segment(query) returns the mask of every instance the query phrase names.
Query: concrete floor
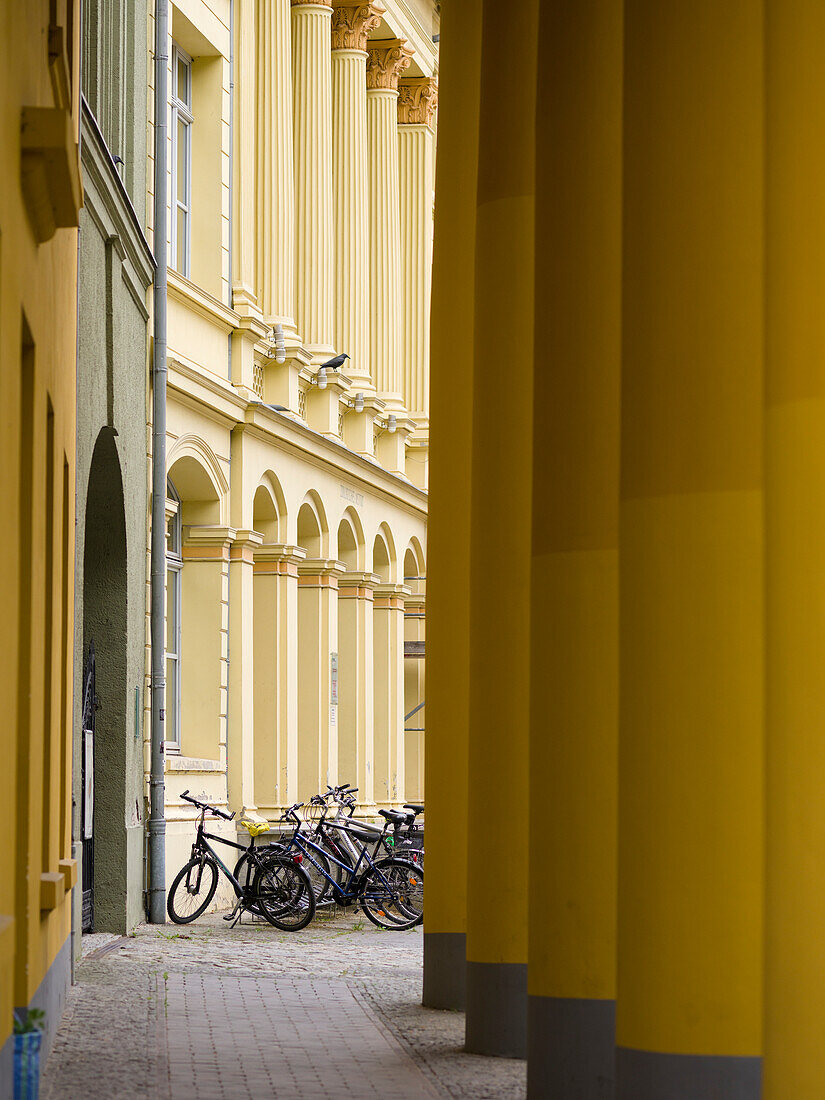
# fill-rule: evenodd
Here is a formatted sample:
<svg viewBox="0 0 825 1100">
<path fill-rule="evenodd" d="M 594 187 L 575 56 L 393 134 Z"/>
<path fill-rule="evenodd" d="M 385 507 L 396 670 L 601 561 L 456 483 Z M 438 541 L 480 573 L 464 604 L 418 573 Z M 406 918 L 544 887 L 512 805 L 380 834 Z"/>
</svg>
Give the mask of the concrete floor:
<svg viewBox="0 0 825 1100">
<path fill-rule="evenodd" d="M 268 1097 L 312 1098 L 342 1095 L 355 1100 L 411 1100 L 441 1096 L 514 1100 L 525 1095 L 525 1063 L 463 1053 L 463 1014 L 424 1009 L 420 1005 L 422 931 L 382 932 L 351 910 L 337 915 L 323 914 L 305 931 L 289 934 L 260 923 L 245 923 L 231 930 L 217 913 L 188 926 L 141 926 L 133 937 L 85 936 L 83 957 L 42 1083 L 41 1100 L 177 1100 L 190 1095 L 201 1100 L 264 1100 Z"/>
</svg>

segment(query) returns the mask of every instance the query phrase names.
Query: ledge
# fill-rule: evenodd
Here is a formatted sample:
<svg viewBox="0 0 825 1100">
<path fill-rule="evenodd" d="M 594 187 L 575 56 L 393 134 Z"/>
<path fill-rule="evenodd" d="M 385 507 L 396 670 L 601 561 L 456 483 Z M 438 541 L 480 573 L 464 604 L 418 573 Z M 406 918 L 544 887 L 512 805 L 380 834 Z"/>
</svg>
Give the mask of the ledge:
<svg viewBox="0 0 825 1100">
<path fill-rule="evenodd" d="M 77 227 L 83 198 L 78 151 L 72 131 L 71 112 L 61 108 L 23 107 L 21 118 L 21 181 L 23 194 L 32 227 L 38 244 L 51 240 L 58 228 Z"/>
<path fill-rule="evenodd" d="M 57 908 L 66 892 L 65 877 L 62 872 L 45 872 L 40 875 L 40 908 L 41 912 L 53 911 Z"/>
<path fill-rule="evenodd" d="M 165 771 L 169 773 L 179 772 L 184 773 L 208 772 L 219 773 L 225 773 L 226 768 L 222 766 L 220 761 L 209 759 L 167 754 L 165 760 Z"/>
<path fill-rule="evenodd" d="M 64 859 L 59 861 L 59 865 L 60 871 L 63 875 L 65 880 L 65 890 L 68 891 L 76 885 L 77 879 L 77 870 L 78 864 L 76 859 Z"/>
</svg>

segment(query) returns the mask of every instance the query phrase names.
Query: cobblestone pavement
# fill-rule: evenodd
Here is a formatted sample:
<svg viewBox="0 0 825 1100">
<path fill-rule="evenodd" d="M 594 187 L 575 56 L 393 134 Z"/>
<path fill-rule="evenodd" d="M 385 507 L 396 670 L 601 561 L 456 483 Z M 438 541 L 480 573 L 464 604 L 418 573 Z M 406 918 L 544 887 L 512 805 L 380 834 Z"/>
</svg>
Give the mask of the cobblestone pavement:
<svg viewBox="0 0 825 1100">
<path fill-rule="evenodd" d="M 231 930 L 217 913 L 188 926 L 141 926 L 133 937 L 84 936 L 83 957 L 44 1077 L 41 1100 L 180 1100 L 190 1095 L 201 1100 L 245 1100 L 252 1097 L 331 1097 L 404 1100 L 442 1096 L 483 1100 L 515 1100 L 525 1095 L 525 1063 L 463 1053 L 463 1014 L 423 1009 L 420 1005 L 422 931 L 383 932 L 350 912 L 317 920 L 301 933 L 283 933 L 265 924 L 245 923 Z"/>
</svg>

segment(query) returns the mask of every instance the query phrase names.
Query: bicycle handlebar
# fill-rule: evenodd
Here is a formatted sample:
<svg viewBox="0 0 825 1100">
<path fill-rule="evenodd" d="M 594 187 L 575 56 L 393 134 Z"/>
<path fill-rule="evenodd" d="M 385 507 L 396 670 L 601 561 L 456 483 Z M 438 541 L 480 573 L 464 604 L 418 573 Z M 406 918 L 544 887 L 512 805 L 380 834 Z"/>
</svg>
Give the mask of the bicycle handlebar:
<svg viewBox="0 0 825 1100">
<path fill-rule="evenodd" d="M 181 794 L 181 798 L 200 809 L 204 812 L 208 812 L 215 816 L 219 817 L 225 820 L 231 821 L 236 816 L 234 811 L 228 814 L 209 804 L 201 802 L 190 796 L 188 789 Z"/>
</svg>

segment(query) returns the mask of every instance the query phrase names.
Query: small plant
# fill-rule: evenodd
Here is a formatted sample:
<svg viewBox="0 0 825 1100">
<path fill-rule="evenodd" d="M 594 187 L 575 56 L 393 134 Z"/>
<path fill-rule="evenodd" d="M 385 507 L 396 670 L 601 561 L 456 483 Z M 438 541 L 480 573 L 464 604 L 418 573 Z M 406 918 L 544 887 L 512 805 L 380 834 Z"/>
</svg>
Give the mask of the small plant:
<svg viewBox="0 0 825 1100">
<path fill-rule="evenodd" d="M 34 1032 L 42 1031 L 45 1025 L 46 1014 L 44 1010 L 36 1008 L 21 1010 L 14 1015 L 14 1034 L 26 1034 Z"/>
</svg>

